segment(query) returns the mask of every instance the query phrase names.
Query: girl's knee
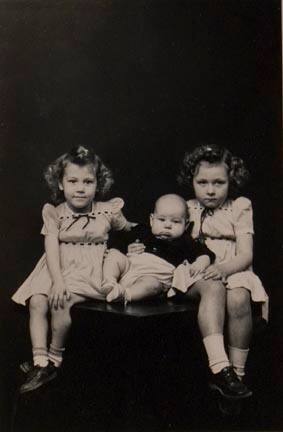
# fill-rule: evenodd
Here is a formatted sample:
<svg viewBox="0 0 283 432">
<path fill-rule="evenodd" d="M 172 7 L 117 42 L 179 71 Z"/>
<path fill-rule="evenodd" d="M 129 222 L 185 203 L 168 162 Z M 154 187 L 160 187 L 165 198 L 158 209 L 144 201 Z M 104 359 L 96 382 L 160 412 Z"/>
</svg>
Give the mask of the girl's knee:
<svg viewBox="0 0 283 432">
<path fill-rule="evenodd" d="M 199 286 L 199 292 L 201 296 L 211 296 L 215 297 L 224 298 L 226 294 L 226 290 L 222 282 L 218 281 L 210 280 L 201 280 L 195 283 L 200 285 Z"/>
<path fill-rule="evenodd" d="M 52 308 L 51 312 L 51 316 L 52 330 L 57 330 L 62 328 L 63 327 L 69 327 L 71 324 L 72 319 L 71 321 L 70 307 L 68 306 L 64 308 L 60 308 L 56 309 Z"/>
<path fill-rule="evenodd" d="M 238 316 L 238 317 L 246 315 L 251 313 L 250 295 L 249 291 L 243 288 L 236 288 L 238 289 L 227 290 L 227 311 L 229 315 Z"/>
<path fill-rule="evenodd" d="M 46 296 L 42 295 L 35 295 L 31 297 L 29 303 L 29 309 L 30 313 L 37 313 L 46 314 L 48 311 L 49 306 L 48 305 L 48 299 Z"/>
</svg>

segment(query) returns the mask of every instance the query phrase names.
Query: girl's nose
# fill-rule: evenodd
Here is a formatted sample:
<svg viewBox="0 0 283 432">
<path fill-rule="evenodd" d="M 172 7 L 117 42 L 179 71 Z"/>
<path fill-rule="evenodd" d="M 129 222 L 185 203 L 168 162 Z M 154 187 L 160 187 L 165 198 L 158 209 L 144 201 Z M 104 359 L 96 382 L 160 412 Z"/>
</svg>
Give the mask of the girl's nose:
<svg viewBox="0 0 283 432">
<path fill-rule="evenodd" d="M 210 195 L 214 194 L 214 188 L 212 184 L 208 184 L 207 191 L 208 194 Z"/>
<path fill-rule="evenodd" d="M 77 187 L 77 192 L 82 192 L 82 194 L 85 190 L 85 188 L 84 184 L 79 184 L 78 182 Z"/>
<path fill-rule="evenodd" d="M 172 225 L 171 221 L 166 221 L 165 224 L 166 229 L 167 228 L 171 228 L 172 226 Z"/>
</svg>

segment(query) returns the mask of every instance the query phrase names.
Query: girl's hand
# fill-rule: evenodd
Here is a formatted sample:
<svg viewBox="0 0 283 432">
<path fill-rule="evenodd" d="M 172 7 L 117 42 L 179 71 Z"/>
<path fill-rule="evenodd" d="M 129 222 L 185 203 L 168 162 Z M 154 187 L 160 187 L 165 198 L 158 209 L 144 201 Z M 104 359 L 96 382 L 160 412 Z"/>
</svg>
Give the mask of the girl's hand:
<svg viewBox="0 0 283 432">
<path fill-rule="evenodd" d="M 69 301 L 71 297 L 70 293 L 67 289 L 65 283 L 62 281 L 58 281 L 53 284 L 50 295 L 49 296 L 49 304 L 51 308 L 58 309 L 59 307 L 64 308 L 65 302 L 66 300 Z"/>
<path fill-rule="evenodd" d="M 136 254 L 140 254 L 144 252 L 145 250 L 145 245 L 142 243 L 137 239 L 135 242 L 128 245 L 128 251 L 127 256 L 130 256 Z"/>
<path fill-rule="evenodd" d="M 201 273 L 208 267 L 210 263 L 210 259 L 209 257 L 204 255 L 197 258 L 190 266 L 189 272 L 192 277 L 196 276 Z"/>
<path fill-rule="evenodd" d="M 221 280 L 224 282 L 226 278 L 226 274 L 221 269 L 221 267 L 214 264 L 215 265 L 210 265 L 204 272 L 204 278 L 205 280 L 210 279 L 217 280 Z"/>
</svg>

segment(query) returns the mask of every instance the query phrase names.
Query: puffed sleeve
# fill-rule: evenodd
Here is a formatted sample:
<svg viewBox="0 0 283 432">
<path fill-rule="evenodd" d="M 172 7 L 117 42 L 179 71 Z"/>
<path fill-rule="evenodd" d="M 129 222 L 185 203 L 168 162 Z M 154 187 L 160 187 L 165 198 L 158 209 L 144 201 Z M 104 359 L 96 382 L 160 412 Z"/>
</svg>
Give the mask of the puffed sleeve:
<svg viewBox="0 0 283 432">
<path fill-rule="evenodd" d="M 124 206 L 124 202 L 122 198 L 114 198 L 109 201 L 109 202 L 111 209 L 111 225 L 114 230 L 125 230 L 130 229 L 131 224 L 129 223 L 123 214 L 121 210 Z"/>
<path fill-rule="evenodd" d="M 246 234 L 254 234 L 253 221 L 253 214 L 252 205 L 250 200 L 244 197 L 240 197 L 233 202 L 232 207 L 233 214 L 234 224 L 235 235 Z"/>
<path fill-rule="evenodd" d="M 45 204 L 42 210 L 43 226 L 41 232 L 41 234 L 46 235 L 50 235 L 50 234 L 54 235 L 58 235 L 59 229 L 59 219 L 58 214 L 56 209 L 53 205 L 49 204 Z"/>
</svg>

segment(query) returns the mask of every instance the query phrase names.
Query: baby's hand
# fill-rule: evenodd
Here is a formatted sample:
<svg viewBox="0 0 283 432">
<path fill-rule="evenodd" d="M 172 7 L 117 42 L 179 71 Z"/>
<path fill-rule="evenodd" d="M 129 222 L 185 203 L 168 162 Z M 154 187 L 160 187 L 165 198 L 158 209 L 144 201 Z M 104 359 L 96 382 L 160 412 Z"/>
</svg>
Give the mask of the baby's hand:
<svg viewBox="0 0 283 432">
<path fill-rule="evenodd" d="M 145 249 L 145 245 L 142 243 L 137 239 L 135 242 L 128 245 L 128 251 L 127 256 L 136 255 L 134 254 L 139 254 L 143 253 Z"/>
<path fill-rule="evenodd" d="M 71 295 L 66 286 L 64 282 L 65 281 L 56 281 L 55 283 L 54 281 L 49 298 L 49 304 L 51 308 L 58 309 L 59 307 L 64 308 L 65 302 L 66 300 L 69 301 L 71 297 Z"/>
<path fill-rule="evenodd" d="M 225 281 L 226 277 L 226 275 L 221 269 L 221 267 L 220 267 L 215 264 L 214 264 L 212 265 L 211 265 L 205 270 L 204 275 L 204 279 L 207 280 L 207 279 L 220 280 Z"/>
<path fill-rule="evenodd" d="M 189 269 L 190 275 L 192 277 L 196 276 L 204 271 L 209 265 L 210 261 L 209 257 L 204 255 L 197 258 L 190 266 L 190 271 Z"/>
</svg>

